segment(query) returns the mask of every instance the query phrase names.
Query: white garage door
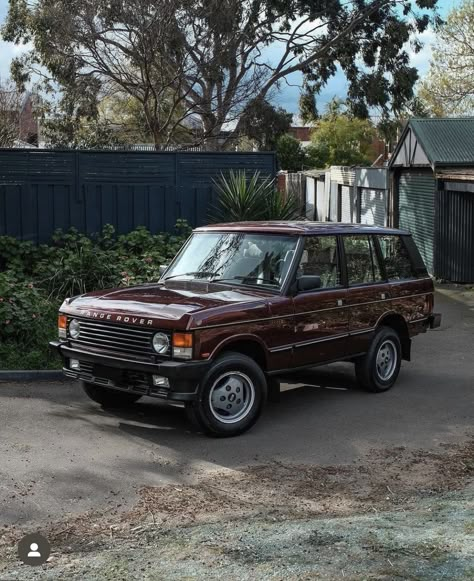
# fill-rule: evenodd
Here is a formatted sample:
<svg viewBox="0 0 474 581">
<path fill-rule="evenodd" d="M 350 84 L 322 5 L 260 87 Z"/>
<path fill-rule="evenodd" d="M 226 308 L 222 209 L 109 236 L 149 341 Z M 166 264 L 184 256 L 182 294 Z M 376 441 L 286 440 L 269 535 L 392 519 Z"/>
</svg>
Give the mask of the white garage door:
<svg viewBox="0 0 474 581">
<path fill-rule="evenodd" d="M 360 223 L 364 224 L 380 226 L 387 226 L 387 202 L 388 198 L 387 194 L 387 190 L 379 189 L 359 188 L 360 219 Z"/>
<path fill-rule="evenodd" d="M 351 186 L 344 185 L 340 186 L 341 200 L 341 222 L 350 223 L 352 222 L 352 197 L 353 187 Z"/>
</svg>

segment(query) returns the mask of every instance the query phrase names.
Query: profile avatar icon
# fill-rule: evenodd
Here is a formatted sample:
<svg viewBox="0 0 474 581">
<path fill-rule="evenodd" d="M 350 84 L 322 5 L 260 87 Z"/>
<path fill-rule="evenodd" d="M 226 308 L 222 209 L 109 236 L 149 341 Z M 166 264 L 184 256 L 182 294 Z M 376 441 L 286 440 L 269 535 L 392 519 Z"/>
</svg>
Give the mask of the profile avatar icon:
<svg viewBox="0 0 474 581">
<path fill-rule="evenodd" d="M 38 544 L 33 542 L 33 543 L 30 544 L 30 550 L 27 556 L 30 558 L 32 557 L 35 558 L 41 558 L 41 554 L 38 550 Z"/>
<path fill-rule="evenodd" d="M 18 544 L 18 557 L 24 564 L 32 566 L 39 566 L 45 564 L 49 558 L 51 550 L 50 544 L 46 538 L 39 533 L 32 533 L 23 537 Z"/>
</svg>

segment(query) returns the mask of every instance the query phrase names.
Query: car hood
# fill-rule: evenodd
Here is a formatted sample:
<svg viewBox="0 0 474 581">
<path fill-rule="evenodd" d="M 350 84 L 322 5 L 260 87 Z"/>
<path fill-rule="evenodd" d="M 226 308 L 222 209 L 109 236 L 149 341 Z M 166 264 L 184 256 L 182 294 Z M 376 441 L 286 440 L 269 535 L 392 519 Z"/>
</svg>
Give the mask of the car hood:
<svg viewBox="0 0 474 581">
<path fill-rule="evenodd" d="M 189 328 L 194 321 L 198 326 L 206 323 L 209 317 L 216 317 L 223 311 L 233 310 L 240 305 L 245 306 L 245 310 L 265 305 L 267 293 L 258 291 L 242 290 L 221 285 L 202 283 L 194 283 L 187 281 L 170 287 L 159 284 L 148 285 L 90 293 L 65 301 L 61 308 L 61 312 L 71 315 L 116 323 L 161 328 Z"/>
</svg>

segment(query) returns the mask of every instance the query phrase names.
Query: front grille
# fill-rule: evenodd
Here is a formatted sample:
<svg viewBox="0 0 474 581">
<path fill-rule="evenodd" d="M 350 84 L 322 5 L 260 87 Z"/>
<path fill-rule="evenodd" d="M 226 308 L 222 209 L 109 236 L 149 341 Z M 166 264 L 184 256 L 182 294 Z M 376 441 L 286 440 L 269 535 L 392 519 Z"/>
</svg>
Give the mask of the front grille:
<svg viewBox="0 0 474 581">
<path fill-rule="evenodd" d="M 88 320 L 80 319 L 80 332 L 79 337 L 75 339 L 70 339 L 76 344 L 81 344 L 102 349 L 140 355 L 150 355 L 155 353 L 152 344 L 153 331 L 149 329 L 141 329 L 113 324 L 106 324 Z"/>
</svg>

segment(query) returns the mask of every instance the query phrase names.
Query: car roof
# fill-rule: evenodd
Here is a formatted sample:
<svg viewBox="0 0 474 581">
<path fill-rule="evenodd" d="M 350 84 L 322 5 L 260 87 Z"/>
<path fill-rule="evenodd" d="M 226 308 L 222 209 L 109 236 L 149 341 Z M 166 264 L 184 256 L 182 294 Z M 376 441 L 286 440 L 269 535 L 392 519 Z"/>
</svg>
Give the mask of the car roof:
<svg viewBox="0 0 474 581">
<path fill-rule="evenodd" d="M 281 234 L 298 235 L 331 234 L 367 234 L 371 233 L 380 234 L 400 234 L 407 235 L 409 232 L 402 230 L 370 225 L 349 223 L 335 222 L 295 221 L 248 221 L 246 222 L 236 222 L 213 224 L 196 228 L 194 232 L 211 232 L 215 231 L 240 232 L 251 232 Z"/>
</svg>

